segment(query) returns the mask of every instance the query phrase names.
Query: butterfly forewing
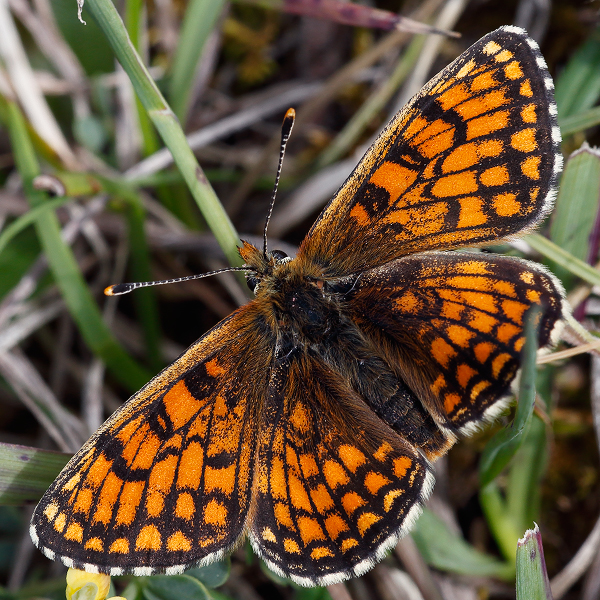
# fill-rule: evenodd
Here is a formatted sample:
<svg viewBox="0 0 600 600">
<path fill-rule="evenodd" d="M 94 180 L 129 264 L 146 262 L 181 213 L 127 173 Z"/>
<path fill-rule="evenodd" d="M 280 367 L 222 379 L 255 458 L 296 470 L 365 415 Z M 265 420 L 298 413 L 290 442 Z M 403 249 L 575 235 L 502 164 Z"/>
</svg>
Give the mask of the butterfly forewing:
<svg viewBox="0 0 600 600">
<path fill-rule="evenodd" d="M 73 458 L 39 503 L 32 519 L 32 537 L 46 555 L 82 569 L 117 574 L 124 573 L 181 572 L 185 566 L 215 559 L 233 547 L 243 533 L 250 504 L 257 430 L 256 423 L 266 390 L 273 342 L 259 327 L 260 317 L 250 303 L 209 332 L 116 412 Z"/>
<path fill-rule="evenodd" d="M 322 265 L 327 275 L 350 274 L 381 265 L 401 256 L 425 250 L 446 249 L 489 242 L 532 228 L 550 211 L 562 160 L 552 82 L 537 46 L 521 29 L 505 27 L 484 37 L 428 83 L 389 124 L 321 214 L 300 247 L 299 258 Z"/>
</svg>

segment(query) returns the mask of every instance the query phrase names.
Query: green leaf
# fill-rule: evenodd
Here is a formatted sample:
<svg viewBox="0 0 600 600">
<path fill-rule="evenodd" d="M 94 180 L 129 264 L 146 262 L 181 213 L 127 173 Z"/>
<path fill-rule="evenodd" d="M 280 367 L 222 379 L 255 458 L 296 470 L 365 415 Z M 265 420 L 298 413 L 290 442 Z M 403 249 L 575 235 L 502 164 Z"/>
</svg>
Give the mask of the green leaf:
<svg viewBox="0 0 600 600">
<path fill-rule="evenodd" d="M 186 575 L 191 576 L 199 580 L 208 588 L 215 588 L 226 582 L 229 576 L 231 568 L 231 561 L 229 557 L 222 560 L 203 567 L 192 568 L 186 571 Z"/>
<path fill-rule="evenodd" d="M 556 82 L 555 97 L 560 118 L 564 118 L 592 108 L 600 96 L 600 27 L 597 27 L 586 42 L 575 52 L 558 78 Z"/>
<path fill-rule="evenodd" d="M 142 593 L 147 600 L 210 600 L 210 595 L 204 585 L 196 578 L 186 575 L 176 575 L 172 576 L 160 575 L 148 577 Z"/>
<path fill-rule="evenodd" d="M 600 195 L 600 152 L 584 143 L 582 147 L 571 155 L 568 160 L 561 181 L 561 185 L 552 219 L 550 231 L 550 239 L 564 250 L 582 261 L 588 262 L 590 251 L 590 236 L 597 219 Z M 550 267 L 562 281 L 568 290 L 575 282 L 575 275 L 570 269 L 555 263 Z"/>
<path fill-rule="evenodd" d="M 211 600 L 233 600 L 231 597 L 224 594 L 217 590 L 213 589 L 209 589 L 208 592 L 210 596 Z"/>
<path fill-rule="evenodd" d="M 487 577 L 496 577 L 502 579 L 511 579 L 514 571 L 512 565 L 500 561 L 477 550 L 462 538 L 452 532 L 444 522 L 427 509 L 424 510 L 411 534 L 425 561 L 430 565 L 438 569 L 464 575 Z"/>
<path fill-rule="evenodd" d="M 524 537 L 518 541 L 516 561 L 516 600 L 553 600 L 545 562 L 541 535 L 536 524 L 533 530 L 527 530 Z"/>
<path fill-rule="evenodd" d="M 68 461 L 71 455 L 67 454 L 23 446 L 4 443 L 0 443 L 0 505 L 21 505 L 27 502 L 37 502 Z"/>
<path fill-rule="evenodd" d="M 294 600 L 332 600 L 331 596 L 328 591 L 327 587 L 314 587 L 312 588 L 298 587 L 295 592 L 294 596 Z"/>
<path fill-rule="evenodd" d="M 120 595 L 128 600 L 142 600 L 143 596 L 142 586 L 140 582 L 144 579 L 136 578 L 132 578 L 127 585 Z"/>
</svg>

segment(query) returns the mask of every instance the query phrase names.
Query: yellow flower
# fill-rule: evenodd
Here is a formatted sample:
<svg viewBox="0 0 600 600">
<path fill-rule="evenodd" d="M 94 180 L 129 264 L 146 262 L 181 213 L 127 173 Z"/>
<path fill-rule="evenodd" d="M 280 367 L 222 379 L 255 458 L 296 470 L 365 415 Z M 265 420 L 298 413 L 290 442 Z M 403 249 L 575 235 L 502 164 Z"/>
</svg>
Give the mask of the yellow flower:
<svg viewBox="0 0 600 600">
<path fill-rule="evenodd" d="M 67 581 L 66 596 L 67 600 L 104 600 L 109 592 L 110 582 L 110 576 L 103 574 L 94 574 L 75 569 L 69 568 L 66 577 Z"/>
</svg>

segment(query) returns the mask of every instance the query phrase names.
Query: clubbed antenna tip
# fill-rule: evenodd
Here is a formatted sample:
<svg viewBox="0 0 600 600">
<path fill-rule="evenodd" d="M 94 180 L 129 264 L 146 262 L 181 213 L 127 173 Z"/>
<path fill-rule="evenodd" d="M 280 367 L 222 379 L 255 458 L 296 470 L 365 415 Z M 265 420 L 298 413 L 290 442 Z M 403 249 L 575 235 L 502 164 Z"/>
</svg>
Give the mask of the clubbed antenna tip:
<svg viewBox="0 0 600 600">
<path fill-rule="evenodd" d="M 279 183 L 286 146 L 294 124 L 296 115 L 295 109 L 289 108 L 286 112 L 282 125 L 281 136 L 281 140 L 279 160 L 274 187 L 269 208 L 265 222 L 264 233 L 264 240 L 263 253 L 266 258 L 267 252 L 267 229 L 272 213 Z"/>
</svg>

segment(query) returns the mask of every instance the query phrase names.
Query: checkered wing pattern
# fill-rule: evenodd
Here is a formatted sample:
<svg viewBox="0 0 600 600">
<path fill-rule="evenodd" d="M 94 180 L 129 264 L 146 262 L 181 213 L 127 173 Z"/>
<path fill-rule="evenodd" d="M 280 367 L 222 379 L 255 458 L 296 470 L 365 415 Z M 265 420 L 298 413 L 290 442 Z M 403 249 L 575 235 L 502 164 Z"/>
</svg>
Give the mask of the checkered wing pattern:
<svg viewBox="0 0 600 600">
<path fill-rule="evenodd" d="M 326 207 L 303 242 L 298 258 L 322 265 L 328 274 L 350 274 L 381 265 L 401 256 L 420 251 L 479 244 L 506 237 L 534 227 L 551 209 L 562 161 L 552 82 L 537 46 L 520 28 L 504 27 L 481 39 L 429 82 L 394 118 L 367 152 L 354 171 Z"/>
<path fill-rule="evenodd" d="M 283 353 L 275 368 L 260 433 L 255 500 L 250 536 L 253 547 L 271 569 L 304 585 L 325 585 L 350 576 L 357 576 L 370 569 L 414 522 L 421 509 L 421 504 L 430 492 L 433 481 L 427 462 L 417 450 L 375 417 L 339 374 L 320 361 L 301 353 Z"/>
<path fill-rule="evenodd" d="M 553 330 L 562 317 L 562 287 L 552 275 L 535 263 L 514 258 L 478 253 L 451 253 L 433 252 L 403 258 L 362 275 L 349 300 L 356 322 L 377 348 L 385 349 L 390 364 L 396 364 L 401 377 L 417 395 L 444 431 L 466 433 L 497 414 L 519 368 L 524 336 L 525 314 L 534 305 L 541 309 L 538 326 L 538 344 L 543 347 L 551 343 Z"/>
<path fill-rule="evenodd" d="M 250 303 L 215 327 L 118 410 L 72 459 L 41 500 L 32 518 L 31 532 L 34 542 L 47 556 L 83 570 L 113 574 L 131 573 L 145 575 L 156 572 L 179 573 L 187 566 L 217 559 L 234 546 L 243 534 L 250 505 L 257 431 L 256 423 L 266 388 L 273 343 L 266 334 L 256 338 L 256 326 L 261 320 Z"/>
</svg>

